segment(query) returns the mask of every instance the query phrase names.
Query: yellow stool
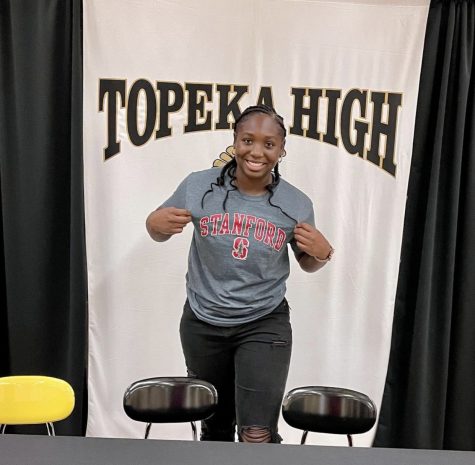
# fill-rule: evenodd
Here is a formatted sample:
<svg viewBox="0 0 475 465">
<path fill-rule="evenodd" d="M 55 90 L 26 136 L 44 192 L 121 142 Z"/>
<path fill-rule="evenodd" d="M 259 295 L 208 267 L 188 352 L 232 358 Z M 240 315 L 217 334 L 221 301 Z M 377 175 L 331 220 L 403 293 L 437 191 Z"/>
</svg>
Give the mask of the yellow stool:
<svg viewBox="0 0 475 465">
<path fill-rule="evenodd" d="M 7 425 L 46 424 L 48 435 L 55 436 L 53 422 L 65 419 L 71 414 L 75 404 L 75 398 L 73 389 L 66 381 L 56 378 L 45 376 L 9 376 L 0 378 L 0 416 L 1 434 L 4 434 Z"/>
</svg>

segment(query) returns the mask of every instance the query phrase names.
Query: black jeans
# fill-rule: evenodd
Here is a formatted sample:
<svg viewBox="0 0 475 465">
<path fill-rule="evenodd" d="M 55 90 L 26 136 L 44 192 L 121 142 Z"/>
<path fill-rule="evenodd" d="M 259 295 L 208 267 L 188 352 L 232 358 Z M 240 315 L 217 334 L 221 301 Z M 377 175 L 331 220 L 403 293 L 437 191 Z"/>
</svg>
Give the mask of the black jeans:
<svg viewBox="0 0 475 465">
<path fill-rule="evenodd" d="M 220 327 L 204 323 L 196 317 L 186 301 L 180 327 L 181 341 L 189 376 L 200 378 L 213 384 L 218 392 L 218 407 L 216 413 L 202 424 L 201 440 L 234 441 L 236 423 L 240 437 L 242 431 L 248 427 L 263 427 L 271 433 L 271 442 L 280 442 L 281 439 L 277 432 L 277 424 L 289 368 L 292 343 L 292 333 L 289 316 L 289 307 L 285 298 L 280 305 L 269 314 L 255 321 L 232 327 Z"/>
</svg>

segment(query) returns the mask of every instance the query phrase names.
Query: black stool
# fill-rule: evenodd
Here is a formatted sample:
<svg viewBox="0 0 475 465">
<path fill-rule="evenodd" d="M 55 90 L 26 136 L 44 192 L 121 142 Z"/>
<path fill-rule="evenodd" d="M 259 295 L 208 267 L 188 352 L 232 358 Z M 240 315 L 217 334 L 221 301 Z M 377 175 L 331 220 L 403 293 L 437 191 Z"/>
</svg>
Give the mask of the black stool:
<svg viewBox="0 0 475 465">
<path fill-rule="evenodd" d="M 137 381 L 131 384 L 124 393 L 123 404 L 125 412 L 131 419 L 147 423 L 145 433 L 145 440 L 149 435 L 152 423 L 171 423 L 190 422 L 192 426 L 193 439 L 197 440 L 195 421 L 207 419 L 214 413 L 217 403 L 217 392 L 213 385 L 205 381 L 188 377 L 157 377 Z"/>
<path fill-rule="evenodd" d="M 304 444 L 309 431 L 322 433 L 341 434 L 347 435 L 349 446 L 353 445 L 351 435 L 363 433 L 369 431 L 375 423 L 377 414 L 376 406 L 370 398 L 362 393 L 344 388 L 317 386 L 307 386 L 293 389 L 284 396 L 282 410 L 284 420 L 292 427 L 304 430 L 300 444 Z"/>
</svg>

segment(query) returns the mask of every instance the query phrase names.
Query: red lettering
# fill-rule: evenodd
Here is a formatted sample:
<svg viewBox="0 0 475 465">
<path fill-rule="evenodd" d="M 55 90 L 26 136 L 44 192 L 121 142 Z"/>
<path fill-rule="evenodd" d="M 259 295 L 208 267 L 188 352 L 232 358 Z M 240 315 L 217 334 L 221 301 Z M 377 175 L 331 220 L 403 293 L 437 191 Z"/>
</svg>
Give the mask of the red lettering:
<svg viewBox="0 0 475 465">
<path fill-rule="evenodd" d="M 214 214 L 210 216 L 210 220 L 213 224 L 213 228 L 211 233 L 213 236 L 217 235 L 218 227 L 218 221 L 220 221 L 223 215 L 220 213 L 218 214 Z"/>
<path fill-rule="evenodd" d="M 249 237 L 249 232 L 252 226 L 255 222 L 256 221 L 256 217 L 251 215 L 246 215 L 246 221 L 245 223 L 243 236 L 248 237 Z"/>
<path fill-rule="evenodd" d="M 255 229 L 254 234 L 254 238 L 258 241 L 262 241 L 264 235 L 266 223 L 265 219 L 259 218 L 257 220 Z"/>
<path fill-rule="evenodd" d="M 274 245 L 274 249 L 277 251 L 281 251 L 280 250 L 284 244 L 286 239 L 286 233 L 282 229 L 278 228 L 276 241 Z"/>
<path fill-rule="evenodd" d="M 208 235 L 209 231 L 207 224 L 209 220 L 209 217 L 205 216 L 200 219 L 200 235 L 204 237 Z"/>
<path fill-rule="evenodd" d="M 234 217 L 233 228 L 231 234 L 234 235 L 242 235 L 242 229 L 245 216 L 244 214 L 236 213 L 234 213 Z"/>
<path fill-rule="evenodd" d="M 233 244 L 232 256 L 237 259 L 241 260 L 245 260 L 247 258 L 249 245 L 249 240 L 245 238 L 241 237 L 236 237 Z"/>
<path fill-rule="evenodd" d="M 271 222 L 267 222 L 267 228 L 266 235 L 264 239 L 264 244 L 268 245 L 273 246 L 273 238 L 276 230 L 276 226 L 272 223 Z"/>
<path fill-rule="evenodd" d="M 230 233 L 229 226 L 229 213 L 225 213 L 222 221 L 220 229 L 218 234 L 221 235 L 229 234 Z"/>
</svg>

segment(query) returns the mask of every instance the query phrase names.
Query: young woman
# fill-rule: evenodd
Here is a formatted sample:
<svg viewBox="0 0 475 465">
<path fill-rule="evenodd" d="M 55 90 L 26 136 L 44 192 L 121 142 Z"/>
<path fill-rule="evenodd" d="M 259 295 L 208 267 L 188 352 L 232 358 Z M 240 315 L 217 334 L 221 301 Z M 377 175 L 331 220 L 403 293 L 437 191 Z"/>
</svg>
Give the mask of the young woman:
<svg viewBox="0 0 475 465">
<path fill-rule="evenodd" d="M 219 171 L 214 168 L 190 174 L 179 186 L 172 196 L 147 218 L 147 230 L 154 240 L 161 242 L 182 231 L 192 221 L 194 228 L 186 279 L 187 298 L 180 326 L 181 340 L 189 375 L 209 381 L 217 388 L 219 400 L 217 412 L 202 425 L 202 440 L 234 441 L 236 424 L 239 440 L 247 442 L 280 442 L 277 423 L 289 367 L 292 339 L 288 304 L 285 298 L 286 282 L 289 272 L 288 243 L 292 249 L 302 269 L 313 273 L 330 260 L 333 250 L 330 244 L 315 227 L 312 202 L 306 195 L 280 177 L 277 165 L 285 155 L 285 129 L 283 120 L 272 108 L 260 105 L 247 108 L 236 121 L 234 129 L 234 158 Z"/>
</svg>

